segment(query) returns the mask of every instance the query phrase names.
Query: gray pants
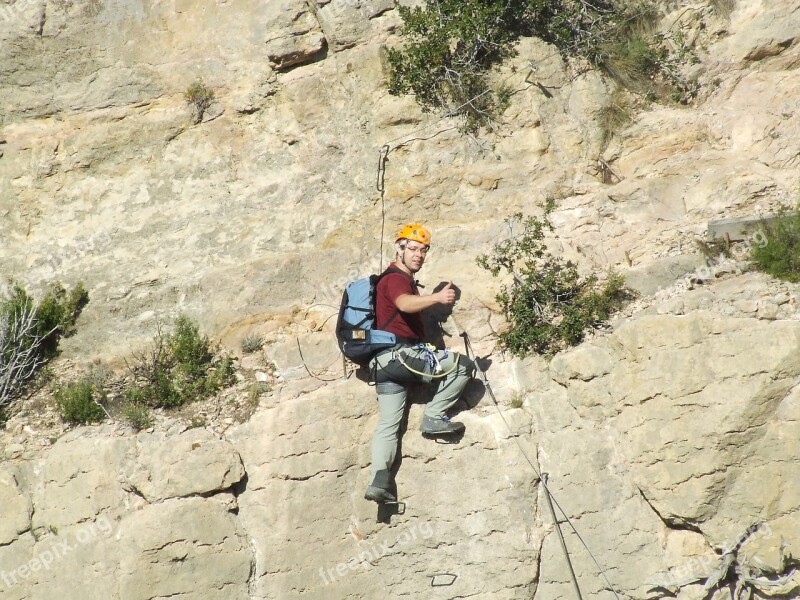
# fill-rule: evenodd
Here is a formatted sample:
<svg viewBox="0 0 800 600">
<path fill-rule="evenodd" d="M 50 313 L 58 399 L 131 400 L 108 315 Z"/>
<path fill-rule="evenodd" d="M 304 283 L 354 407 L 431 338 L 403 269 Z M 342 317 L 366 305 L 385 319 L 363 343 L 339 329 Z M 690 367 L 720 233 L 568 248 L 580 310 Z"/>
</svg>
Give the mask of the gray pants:
<svg viewBox="0 0 800 600">
<path fill-rule="evenodd" d="M 377 389 L 379 418 L 374 434 L 372 446 L 371 481 L 380 470 L 390 470 L 395 460 L 398 447 L 399 432 L 404 413 L 407 395 L 407 384 L 413 382 L 429 382 L 437 386 L 435 394 L 425 407 L 424 414 L 430 417 L 442 417 L 451 406 L 455 404 L 474 371 L 474 365 L 470 359 L 465 356 L 449 351 L 447 358 L 442 358 L 442 351 L 436 352 L 443 373 L 450 373 L 444 377 L 432 379 L 416 374 L 403 365 L 403 362 L 416 371 L 430 373 L 430 368 L 426 369 L 423 351 L 408 347 L 403 347 L 380 354 L 370 362 L 370 371 L 374 374 Z"/>
</svg>

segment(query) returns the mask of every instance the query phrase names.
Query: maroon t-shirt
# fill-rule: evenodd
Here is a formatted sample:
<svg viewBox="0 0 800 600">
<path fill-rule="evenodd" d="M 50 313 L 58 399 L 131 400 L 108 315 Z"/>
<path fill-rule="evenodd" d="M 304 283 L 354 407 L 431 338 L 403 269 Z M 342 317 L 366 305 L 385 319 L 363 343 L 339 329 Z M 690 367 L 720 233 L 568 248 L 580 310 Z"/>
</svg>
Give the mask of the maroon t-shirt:
<svg viewBox="0 0 800 600">
<path fill-rule="evenodd" d="M 424 328 L 421 313 L 407 313 L 398 310 L 395 303 L 396 299 L 403 294 L 420 295 L 413 277 L 395 268 L 392 262 L 387 270 L 389 273 L 383 276 L 376 287 L 376 325 L 379 329 L 393 333 L 400 338 L 419 341 L 424 340 Z"/>
</svg>

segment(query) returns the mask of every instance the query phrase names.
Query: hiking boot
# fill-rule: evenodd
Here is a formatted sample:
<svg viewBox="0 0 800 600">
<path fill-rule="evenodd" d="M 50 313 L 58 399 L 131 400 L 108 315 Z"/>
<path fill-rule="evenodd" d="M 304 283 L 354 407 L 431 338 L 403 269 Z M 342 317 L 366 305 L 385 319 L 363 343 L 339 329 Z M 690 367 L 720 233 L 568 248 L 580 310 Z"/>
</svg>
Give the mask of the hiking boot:
<svg viewBox="0 0 800 600">
<path fill-rule="evenodd" d="M 430 417 L 424 414 L 420 429 L 423 435 L 430 436 L 449 435 L 461 433 L 465 430 L 464 424 L 459 422 L 452 422 L 447 416 L 435 417 Z"/>
<path fill-rule="evenodd" d="M 372 483 L 368 487 L 365 494 L 365 499 L 379 503 L 397 503 L 395 495 L 390 490 L 390 474 L 388 470 L 383 470 L 377 472 Z"/>
<path fill-rule="evenodd" d="M 367 489 L 364 498 L 371 501 L 382 504 L 385 503 L 396 503 L 397 501 L 396 497 L 388 490 L 369 485 Z"/>
</svg>

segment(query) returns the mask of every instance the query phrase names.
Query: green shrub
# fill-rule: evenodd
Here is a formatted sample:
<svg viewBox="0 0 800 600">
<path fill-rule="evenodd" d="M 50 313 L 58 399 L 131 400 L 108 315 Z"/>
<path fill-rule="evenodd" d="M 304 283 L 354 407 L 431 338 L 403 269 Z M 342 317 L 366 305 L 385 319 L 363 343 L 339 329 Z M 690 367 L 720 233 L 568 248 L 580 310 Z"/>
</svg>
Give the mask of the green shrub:
<svg viewBox="0 0 800 600">
<path fill-rule="evenodd" d="M 496 276 L 503 273 L 512 277 L 515 283 L 503 286 L 496 298 L 503 308 L 509 327 L 498 336 L 501 347 L 518 356 L 534 353 L 551 355 L 566 347 L 578 344 L 589 330 L 603 325 L 611 315 L 633 297 L 633 293 L 625 287 L 623 278 L 610 271 L 603 282 L 595 272 L 585 277 L 580 276 L 576 265 L 553 255 L 547 250 L 544 240 L 547 231 L 553 231 L 548 217 L 553 205 L 549 202 L 543 218 L 529 217 L 524 220 L 521 214 L 516 214 L 507 220 L 511 226 L 518 221 L 523 228 L 520 234 L 495 245 L 491 254 L 478 257 L 478 264 Z"/>
<path fill-rule="evenodd" d="M 659 72 L 660 58 L 659 52 L 651 45 L 648 35 L 642 32 L 638 32 L 634 34 L 604 43 L 601 48 L 603 59 L 600 64 L 605 72 L 625 88 L 637 91 L 648 91 L 651 82 Z"/>
<path fill-rule="evenodd" d="M 208 394 L 213 393 L 219 390 L 230 386 L 236 382 L 234 360 L 232 356 L 226 354 L 218 360 L 210 370 L 208 374 L 207 382 Z"/>
<path fill-rule="evenodd" d="M 57 352 L 57 348 L 61 337 L 68 337 L 74 334 L 76 330 L 75 325 L 77 319 L 84 307 L 88 304 L 89 298 L 88 293 L 80 281 L 68 294 L 65 289 L 60 283 L 56 283 L 40 303 L 37 312 L 37 318 L 39 322 L 40 332 L 44 337 L 43 352 L 46 358 L 52 358 Z"/>
<path fill-rule="evenodd" d="M 253 353 L 259 350 L 263 347 L 264 341 L 263 337 L 259 335 L 255 334 L 250 334 L 242 339 L 240 345 L 242 352 L 247 353 Z"/>
<path fill-rule="evenodd" d="M 128 403 L 153 407 L 172 408 L 181 406 L 196 399 L 204 398 L 229 385 L 234 381 L 233 359 L 226 355 L 215 363 L 213 350 L 210 340 L 200 334 L 197 324 L 186 316 L 179 316 L 176 320 L 172 334 L 166 334 L 159 328 L 151 346 L 148 350 L 135 356 L 129 367 L 135 382 L 125 393 Z"/>
<path fill-rule="evenodd" d="M 400 31 L 405 43 L 400 49 L 387 49 L 388 90 L 392 95 L 413 94 L 423 111 L 444 110 L 448 116 L 459 115 L 464 118 L 463 130 L 473 132 L 486 125 L 507 107 L 512 94 L 507 85 L 493 89 L 490 75 L 493 68 L 516 52 L 514 45 L 521 37 L 536 36 L 554 45 L 565 59 L 576 59 L 598 68 L 624 86 L 657 99 L 677 98 L 687 102 L 697 88 L 681 78 L 678 67 L 688 58 L 682 45 L 678 45 L 679 52 L 672 51 L 676 45 L 653 33 L 660 14 L 651 0 L 426 0 L 423 5 L 412 8 L 397 5 L 403 25 Z"/>
<path fill-rule="evenodd" d="M 696 244 L 700 252 L 703 256 L 707 264 L 711 264 L 716 261 L 727 258 L 731 258 L 733 254 L 731 248 L 731 243 L 729 239 L 723 238 L 716 238 L 709 241 L 697 239 Z"/>
<path fill-rule="evenodd" d="M 62 337 L 69 337 L 75 333 L 75 324 L 79 315 L 90 299 L 81 281 L 68 294 L 61 283 L 56 282 L 51 288 L 38 305 L 23 287 L 15 283 L 11 285 L 11 292 L 5 301 L 0 304 L 0 313 L 9 314 L 21 314 L 29 306 L 35 306 L 35 326 L 32 332 L 33 336 L 39 339 L 41 357 L 48 359 L 54 357 L 57 353 L 58 343 Z"/>
<path fill-rule="evenodd" d="M 88 377 L 84 378 L 57 388 L 54 395 L 57 407 L 63 420 L 70 423 L 83 425 L 103 421 L 106 415 L 100 403 L 106 400 L 104 392 Z"/>
<path fill-rule="evenodd" d="M 751 250 L 751 257 L 757 268 L 779 279 L 792 282 L 800 282 L 800 212 L 790 213 L 783 207 L 779 212 L 776 219 L 770 220 L 763 220 L 760 225 L 765 243 L 754 245 Z"/>
<path fill-rule="evenodd" d="M 560 47 L 572 42 L 572 29 L 560 12 L 573 3 L 548 0 L 426 0 L 424 7 L 409 8 L 397 5 L 403 24 L 401 32 L 406 38 L 404 49 L 388 49 L 389 92 L 396 95 L 412 93 L 424 111 L 446 109 L 449 114 L 465 116 L 465 129 L 473 130 L 489 121 L 505 102 L 489 86 L 488 72 L 495 65 L 514 54 L 514 43 L 522 36 L 538 35 Z M 605 0 L 598 0 L 597 5 L 606 5 Z"/>
<path fill-rule="evenodd" d="M 515 391 L 512 395 L 510 399 L 509 404 L 512 408 L 522 408 L 524 405 L 524 400 L 525 396 L 523 391 Z"/>
<path fill-rule="evenodd" d="M 621 87 L 637 93 L 651 101 L 687 103 L 695 98 L 699 90 L 699 85 L 696 81 L 686 79 L 681 71 L 683 66 L 698 61 L 696 54 L 687 42 L 680 29 L 663 34 L 656 30 L 659 16 L 654 4 L 642 3 L 634 13 L 634 6 L 628 8 L 629 17 L 617 21 L 613 29 L 613 35 L 604 36 L 597 46 L 595 64 Z"/>
<path fill-rule="evenodd" d="M 90 298 L 81 282 L 69 294 L 60 283 L 54 284 L 42 300 L 37 303 L 20 284 L 12 283 L 4 298 L 0 298 L 0 407 L 14 399 L 41 367 L 57 354 L 60 340 L 74 333 L 76 320 Z"/>
<path fill-rule="evenodd" d="M 135 401 L 128 400 L 123 406 L 121 411 L 123 420 L 138 431 L 149 428 L 153 423 L 153 418 L 149 408 L 142 404 Z"/>
<path fill-rule="evenodd" d="M 193 118 L 195 125 L 202 120 L 206 110 L 211 106 L 215 98 L 214 92 L 205 85 L 202 80 L 197 80 L 189 86 L 184 94 L 185 101 L 192 108 L 194 113 Z"/>
<path fill-rule="evenodd" d="M 265 382 L 254 382 L 248 388 L 248 395 L 247 399 L 249 404 L 254 407 L 259 404 L 261 395 L 262 395 L 271 391 L 271 386 Z"/>
</svg>

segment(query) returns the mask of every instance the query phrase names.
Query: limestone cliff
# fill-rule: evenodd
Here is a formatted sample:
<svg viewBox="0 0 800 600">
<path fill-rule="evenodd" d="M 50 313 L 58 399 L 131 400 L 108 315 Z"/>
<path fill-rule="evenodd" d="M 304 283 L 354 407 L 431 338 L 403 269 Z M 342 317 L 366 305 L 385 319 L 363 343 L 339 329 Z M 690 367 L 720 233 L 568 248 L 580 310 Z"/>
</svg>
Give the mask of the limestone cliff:
<svg viewBox="0 0 800 600">
<path fill-rule="evenodd" d="M 475 140 L 459 135 L 451 120 L 421 114 L 412 99 L 390 97 L 385 88 L 380 49 L 397 43 L 398 16 L 389 0 L 129 0 L 18 0 L 0 5 L 0 274 L 36 289 L 52 280 L 85 281 L 92 299 L 59 360 L 74 371 L 99 360 L 113 368 L 151 336 L 155 322 L 185 311 L 232 350 L 248 332 L 266 336 L 263 356 L 241 360 L 253 377 L 275 364 L 275 388 L 247 422 L 231 418 L 193 429 L 178 418 L 163 417 L 152 430 L 135 434 L 120 423 L 71 430 L 35 419 L 36 405 L 10 420 L 0 437 L 0 586 L 4 598 L 191 599 L 572 598 L 571 582 L 535 470 L 549 474 L 549 487 L 580 535 L 561 523 L 585 598 L 661 598 L 732 598 L 739 586 L 761 597 L 791 598 L 799 595 L 798 383 L 800 379 L 800 289 L 718 262 L 681 286 L 684 276 L 704 264 L 694 247 L 710 220 L 762 212 L 797 199 L 800 120 L 800 1 L 738 0 L 730 17 L 719 16 L 706 1 L 676 6 L 664 18 L 698 39 L 700 96 L 691 107 L 652 105 L 607 144 L 599 124 L 611 88 L 596 72 L 573 72 L 544 42 L 525 39 L 503 72 L 516 91 L 494 134 Z M 329 318 L 344 281 L 378 267 L 383 219 L 388 232 L 408 219 L 427 221 L 436 246 L 421 276 L 430 287 L 451 277 L 464 294 L 455 314 L 487 361 L 499 408 L 476 383 L 459 409 L 468 431 L 459 445 L 436 445 L 416 435 L 421 407 L 412 405 L 397 484 L 406 512 L 386 515 L 364 500 L 375 391 L 354 377 L 342 378 Z M 644 294 L 606 331 L 552 360 L 512 360 L 494 351 L 496 285 L 474 263 L 505 232 L 504 217 L 516 211 L 535 213 L 545 196 L 558 198 L 554 218 L 561 251 L 588 267 L 615 266 Z M 182 94 L 198 78 L 215 91 L 215 102 L 196 125 Z M 384 212 L 375 184 L 380 147 L 389 144 Z M 297 350 L 299 337 L 307 364 L 320 378 L 308 376 Z M 716 570 L 726 585 L 705 591 Z"/>
</svg>

